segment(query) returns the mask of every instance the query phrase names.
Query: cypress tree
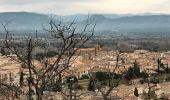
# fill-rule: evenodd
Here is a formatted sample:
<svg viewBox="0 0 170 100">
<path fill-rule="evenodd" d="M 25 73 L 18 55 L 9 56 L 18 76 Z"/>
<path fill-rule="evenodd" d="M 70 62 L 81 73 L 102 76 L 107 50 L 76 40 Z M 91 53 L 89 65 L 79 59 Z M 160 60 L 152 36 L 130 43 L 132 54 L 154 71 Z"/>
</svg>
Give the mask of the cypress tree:
<svg viewBox="0 0 170 100">
<path fill-rule="evenodd" d="M 158 73 L 160 73 L 160 71 L 161 59 L 158 58 L 157 61 L 158 66 L 157 69 Z"/>
<path fill-rule="evenodd" d="M 95 84 L 93 80 L 91 79 L 90 79 L 88 87 L 88 91 L 95 91 Z"/>
<path fill-rule="evenodd" d="M 20 86 L 24 85 L 23 84 L 23 78 L 24 80 L 23 76 L 24 78 L 24 73 L 22 71 L 20 74 Z"/>
<path fill-rule="evenodd" d="M 137 97 L 139 97 L 138 90 L 135 86 L 134 95 Z"/>
<path fill-rule="evenodd" d="M 167 75 L 169 72 L 169 68 L 167 63 L 166 71 Z"/>
</svg>

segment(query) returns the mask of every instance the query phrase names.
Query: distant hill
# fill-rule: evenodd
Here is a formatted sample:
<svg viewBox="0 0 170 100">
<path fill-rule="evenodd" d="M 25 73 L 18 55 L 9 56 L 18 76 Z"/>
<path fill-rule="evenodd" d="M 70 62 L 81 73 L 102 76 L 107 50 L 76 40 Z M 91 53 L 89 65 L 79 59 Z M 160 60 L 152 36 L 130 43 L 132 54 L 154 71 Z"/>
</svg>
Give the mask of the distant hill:
<svg viewBox="0 0 170 100">
<path fill-rule="evenodd" d="M 23 30 L 37 30 L 42 29 L 42 25 L 48 22 L 48 16 L 46 15 L 34 13 L 22 12 L 7 12 L 3 13 L 0 13 L 0 21 L 1 23 L 10 22 L 9 27 L 10 30 L 15 30 L 13 31 L 18 30 L 16 31 L 20 30 L 22 31 Z M 1 30 L 2 28 L 2 27 L 0 28 Z"/>
<path fill-rule="evenodd" d="M 164 31 L 166 32 L 170 32 L 170 15 L 160 14 L 142 14 L 138 15 L 126 14 L 92 14 L 89 19 L 90 19 L 91 22 L 96 22 L 97 25 L 95 30 L 96 30 L 97 34 L 99 32 L 114 32 L 120 31 L 127 32 L 125 31 L 136 32 L 143 32 L 141 31 L 150 32 L 160 32 Z M 12 23 L 9 25 L 9 29 L 13 31 L 27 31 L 42 30 L 42 26 L 46 26 L 48 24 L 49 16 L 49 15 L 35 13 L 25 12 L 3 12 L 5 13 L 0 13 L 0 22 L 2 23 L 6 21 L 10 21 Z M 56 20 L 60 20 L 65 22 L 69 22 L 75 19 L 77 23 L 77 27 L 81 29 L 84 25 L 88 16 L 89 15 L 77 14 L 79 15 L 74 15 L 62 16 L 56 15 Z M 2 27 L 0 27 L 0 31 L 2 31 Z"/>
<path fill-rule="evenodd" d="M 116 18 L 107 18 L 103 15 L 96 15 L 98 16 L 93 16 L 89 19 L 93 19 L 97 24 L 96 29 L 98 31 L 108 31 L 117 30 L 122 31 L 120 30 L 129 31 L 135 31 L 133 30 L 138 31 L 138 30 L 140 31 L 144 30 L 145 31 L 149 31 L 147 32 L 154 31 L 165 30 L 169 32 L 170 32 L 170 15 L 138 15 L 128 16 L 124 16 Z M 83 24 L 84 24 L 84 22 L 80 22 Z"/>
</svg>

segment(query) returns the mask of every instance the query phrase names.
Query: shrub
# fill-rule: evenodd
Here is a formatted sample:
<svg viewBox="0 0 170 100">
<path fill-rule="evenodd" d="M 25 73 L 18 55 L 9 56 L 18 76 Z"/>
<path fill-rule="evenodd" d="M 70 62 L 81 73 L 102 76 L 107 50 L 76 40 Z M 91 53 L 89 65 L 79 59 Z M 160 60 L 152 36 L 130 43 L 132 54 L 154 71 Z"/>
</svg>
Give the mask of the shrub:
<svg viewBox="0 0 170 100">
<path fill-rule="evenodd" d="M 154 77 L 150 79 L 150 82 L 155 84 L 159 83 L 159 79 L 155 77 Z"/>
<path fill-rule="evenodd" d="M 149 74 L 143 71 L 140 73 L 140 76 L 145 79 L 149 77 Z"/>
<path fill-rule="evenodd" d="M 167 96 L 163 95 L 158 99 L 163 100 L 169 100 L 169 98 Z"/>
<path fill-rule="evenodd" d="M 75 89 L 82 90 L 83 88 L 81 85 L 77 84 L 75 88 Z"/>
<path fill-rule="evenodd" d="M 144 84 L 145 83 L 144 79 L 140 79 L 142 80 L 138 81 L 142 84 Z"/>
</svg>

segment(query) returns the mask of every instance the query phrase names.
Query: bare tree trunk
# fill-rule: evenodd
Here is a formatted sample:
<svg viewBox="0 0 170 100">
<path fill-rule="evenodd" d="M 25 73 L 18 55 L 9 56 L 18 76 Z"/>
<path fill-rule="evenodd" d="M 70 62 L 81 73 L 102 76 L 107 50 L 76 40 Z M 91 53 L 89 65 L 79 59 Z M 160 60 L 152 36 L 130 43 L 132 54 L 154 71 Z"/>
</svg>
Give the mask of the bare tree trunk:
<svg viewBox="0 0 170 100">
<path fill-rule="evenodd" d="M 28 63 L 29 73 L 28 83 L 29 89 L 29 100 L 31 100 L 32 97 L 31 96 L 32 94 L 31 93 L 32 91 L 31 86 L 33 79 L 31 69 L 31 60 L 32 56 L 31 58 L 32 53 L 31 55 L 32 49 L 31 50 L 32 46 L 32 39 L 30 39 L 28 45 L 28 49 L 27 47 L 28 53 L 27 51 L 28 55 L 27 54 L 28 58 L 27 56 Z"/>
</svg>

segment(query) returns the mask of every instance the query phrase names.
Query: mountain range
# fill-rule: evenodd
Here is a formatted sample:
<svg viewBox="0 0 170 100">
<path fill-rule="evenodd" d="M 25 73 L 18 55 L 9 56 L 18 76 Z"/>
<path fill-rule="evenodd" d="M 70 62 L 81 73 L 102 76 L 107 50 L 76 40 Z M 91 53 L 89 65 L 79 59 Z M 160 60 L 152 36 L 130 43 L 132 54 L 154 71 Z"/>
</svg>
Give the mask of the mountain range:
<svg viewBox="0 0 170 100">
<path fill-rule="evenodd" d="M 170 32 L 170 15 L 166 14 L 134 14 L 136 15 L 130 14 L 93 14 L 89 16 L 89 20 L 96 23 L 96 33 L 99 32 L 110 31 L 108 32 L 126 31 L 130 32 L 137 31 L 153 32 L 162 31 Z M 27 31 L 42 30 L 44 26 L 46 26 L 49 22 L 49 18 L 51 15 L 35 13 L 27 12 L 3 12 L 5 13 L 0 13 L 0 23 L 10 22 L 9 26 L 8 26 L 10 30 L 17 31 Z M 69 15 L 65 16 L 53 15 L 51 16 L 55 16 L 56 20 L 66 22 L 70 22 L 75 19 L 77 24 L 77 27 L 80 28 L 84 26 L 85 22 L 85 21 L 88 17 L 88 15 L 78 14 L 76 15 Z M 0 27 L 0 31 L 3 31 L 2 28 L 3 27 Z"/>
</svg>

